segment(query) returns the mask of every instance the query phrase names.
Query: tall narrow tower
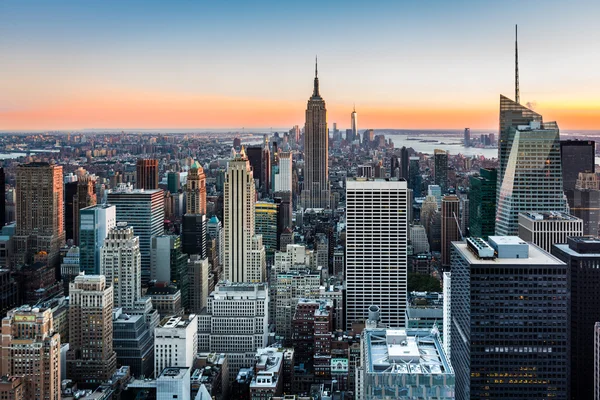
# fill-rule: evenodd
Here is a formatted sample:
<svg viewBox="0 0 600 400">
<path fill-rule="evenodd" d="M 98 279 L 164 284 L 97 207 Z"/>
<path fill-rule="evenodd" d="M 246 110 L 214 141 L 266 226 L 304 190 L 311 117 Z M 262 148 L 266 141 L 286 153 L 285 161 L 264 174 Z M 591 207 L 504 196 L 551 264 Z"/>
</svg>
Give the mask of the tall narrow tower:
<svg viewBox="0 0 600 400">
<path fill-rule="evenodd" d="M 330 204 L 330 198 L 328 168 L 328 137 L 325 102 L 319 92 L 319 85 L 317 64 L 315 64 L 315 69 L 314 88 L 313 93 L 308 102 L 306 113 L 306 118 L 304 140 L 305 166 L 304 177 L 304 183 L 302 195 L 302 206 L 305 208 L 328 208 Z"/>
<path fill-rule="evenodd" d="M 206 177 L 202 167 L 196 160 L 192 165 L 188 174 L 186 190 L 186 214 L 206 214 Z"/>
<path fill-rule="evenodd" d="M 518 60 L 518 27 L 519 26 L 515 25 L 515 102 L 518 104 L 520 104 L 519 81 Z"/>
<path fill-rule="evenodd" d="M 261 235 L 255 235 L 255 205 L 256 201 L 255 186 L 252 170 L 243 147 L 239 153 L 234 153 L 233 159 L 229 161 L 224 187 L 224 269 L 225 279 L 234 282 L 264 282 L 266 272 L 265 254 Z"/>
<path fill-rule="evenodd" d="M 352 139 L 353 141 L 357 139 L 358 138 L 358 134 L 357 115 L 356 110 L 354 105 L 353 110 L 353 112 L 351 114 L 351 121 Z"/>
</svg>

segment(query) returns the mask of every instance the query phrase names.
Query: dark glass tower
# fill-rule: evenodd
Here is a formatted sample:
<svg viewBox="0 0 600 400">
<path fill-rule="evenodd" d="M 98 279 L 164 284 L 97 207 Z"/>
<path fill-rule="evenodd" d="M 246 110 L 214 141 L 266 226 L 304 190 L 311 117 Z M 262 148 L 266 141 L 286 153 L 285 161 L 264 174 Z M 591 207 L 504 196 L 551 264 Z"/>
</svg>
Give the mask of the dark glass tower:
<svg viewBox="0 0 600 400">
<path fill-rule="evenodd" d="M 485 239 L 494 234 L 495 230 L 496 199 L 497 169 L 487 169 L 481 168 L 479 176 L 474 176 L 470 177 L 469 207 L 469 235 L 474 236 L 481 237 Z"/>
<path fill-rule="evenodd" d="M 600 297 L 597 292 L 600 287 L 600 239 L 593 237 L 578 237 L 576 238 L 568 238 L 568 244 L 557 244 L 552 247 L 552 254 L 567 264 L 568 275 L 567 279 L 570 298 L 570 312 L 571 320 L 570 324 L 571 362 L 571 399 L 576 400 L 594 399 L 594 327 L 596 322 L 600 321 Z"/>
<path fill-rule="evenodd" d="M 561 158 L 563 182 L 563 187 L 565 191 L 570 190 L 575 188 L 579 173 L 588 172 L 595 173 L 595 141 L 565 140 L 560 142 Z"/>
<path fill-rule="evenodd" d="M 466 242 L 452 242 L 450 289 L 450 319 L 448 329 L 444 328 L 445 339 L 450 336 L 451 357 L 456 377 L 456 399 L 543 399 L 548 398 L 567 399 L 569 387 L 569 366 L 567 265 L 536 246 L 523 242 L 519 237 L 491 236 L 488 244 L 479 238 L 468 238 Z"/>
<path fill-rule="evenodd" d="M 434 172 L 434 184 L 440 186 L 442 193 L 442 195 L 447 193 L 448 185 L 448 155 L 446 151 L 436 149 L 434 152 L 434 159 L 435 163 Z"/>
<path fill-rule="evenodd" d="M 413 194 L 415 198 L 417 197 L 421 197 L 422 176 L 420 170 L 419 157 L 410 157 L 409 166 L 409 188 L 413 190 Z"/>
<path fill-rule="evenodd" d="M 6 224 L 6 208 L 5 203 L 6 205 L 5 180 L 5 175 L 4 168 L 0 168 L 0 228 Z"/>
<path fill-rule="evenodd" d="M 401 178 L 403 178 L 408 181 L 409 177 L 409 152 L 408 150 L 404 145 L 401 149 L 401 168 L 400 166 L 401 174 Z"/>
<path fill-rule="evenodd" d="M 64 186 L 65 195 L 64 193 L 65 215 L 65 236 L 67 240 L 74 238 L 74 212 L 73 214 L 74 206 L 74 198 L 77 193 L 78 185 L 78 181 L 65 183 Z"/>
</svg>

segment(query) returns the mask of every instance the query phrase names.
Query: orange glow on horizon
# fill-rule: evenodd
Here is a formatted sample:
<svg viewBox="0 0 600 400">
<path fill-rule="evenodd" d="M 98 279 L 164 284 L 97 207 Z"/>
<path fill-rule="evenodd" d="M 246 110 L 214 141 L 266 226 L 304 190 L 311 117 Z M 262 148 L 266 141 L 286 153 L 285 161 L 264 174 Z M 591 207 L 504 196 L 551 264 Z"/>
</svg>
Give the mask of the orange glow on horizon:
<svg viewBox="0 0 600 400">
<path fill-rule="evenodd" d="M 115 93 L 108 96 L 91 96 L 74 100 L 67 100 L 51 105 L 20 109 L 0 110 L 0 130 L 63 130 L 93 128 L 104 129 L 194 129 L 229 128 L 233 129 L 250 128 L 285 127 L 303 124 L 306 101 L 278 101 L 274 100 L 216 96 L 202 96 L 156 93 Z M 465 128 L 497 130 L 498 120 L 497 99 L 484 104 L 461 104 L 448 107 L 438 104 L 429 107 L 399 104 L 394 106 L 375 106 L 357 107 L 359 129 L 460 129 Z M 535 108 L 547 121 L 556 120 L 562 130 L 589 130 L 600 129 L 600 108 L 595 105 L 573 104 L 568 107 L 562 107 L 558 104 L 548 104 Z M 329 127 L 336 121 L 339 129 L 349 128 L 352 105 L 327 102 Z"/>
</svg>

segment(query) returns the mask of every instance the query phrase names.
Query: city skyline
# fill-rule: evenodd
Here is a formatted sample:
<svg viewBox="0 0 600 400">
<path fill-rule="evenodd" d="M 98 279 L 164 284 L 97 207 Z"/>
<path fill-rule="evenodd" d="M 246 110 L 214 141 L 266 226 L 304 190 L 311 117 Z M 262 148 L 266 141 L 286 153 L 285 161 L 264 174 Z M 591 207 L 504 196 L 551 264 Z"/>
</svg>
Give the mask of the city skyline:
<svg viewBox="0 0 600 400">
<path fill-rule="evenodd" d="M 497 129 L 497 93 L 513 94 L 514 23 L 520 24 L 521 104 L 533 103 L 535 110 L 560 123 L 565 130 L 589 130 L 600 126 L 600 103 L 596 97 L 600 73 L 595 67 L 600 56 L 591 51 L 598 28 L 591 17 L 598 6 L 585 0 L 569 6 L 556 2 L 504 3 L 485 6 L 469 1 L 452 4 L 433 2 L 433 6 L 380 3 L 377 7 L 350 2 L 346 8 L 334 3 L 321 5 L 317 14 L 311 4 L 294 5 L 263 2 L 252 6 L 239 3 L 228 9 L 212 4 L 143 2 L 107 2 L 86 8 L 74 2 L 60 1 L 49 6 L 40 2 L 0 4 L 0 47 L 5 55 L 0 71 L 0 126 L 1 130 L 118 129 L 232 129 L 295 126 L 303 120 L 305 93 L 309 90 L 315 53 L 321 60 L 321 91 L 328 100 L 329 121 L 336 121 L 340 127 L 348 127 L 354 102 L 363 128 L 446 129 Z M 322 29 L 314 30 L 311 24 L 295 24 L 290 15 L 318 22 Z M 368 30 L 349 27 L 347 21 L 374 21 Z M 561 31 L 555 30 L 549 20 L 561 25 Z"/>
</svg>

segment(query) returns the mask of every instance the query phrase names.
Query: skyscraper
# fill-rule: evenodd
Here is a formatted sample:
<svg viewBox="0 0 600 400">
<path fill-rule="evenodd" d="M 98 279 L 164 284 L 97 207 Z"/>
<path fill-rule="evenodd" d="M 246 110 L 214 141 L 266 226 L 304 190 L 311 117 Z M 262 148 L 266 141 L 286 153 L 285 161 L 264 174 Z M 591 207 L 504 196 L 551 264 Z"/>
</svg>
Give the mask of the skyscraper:
<svg viewBox="0 0 600 400">
<path fill-rule="evenodd" d="M 138 159 L 136 165 L 136 188 L 149 190 L 158 189 L 159 177 L 158 164 L 158 160 L 154 159 Z"/>
<path fill-rule="evenodd" d="M 600 193 L 598 176 L 594 173 L 579 173 L 575 188 L 570 190 L 565 190 L 570 211 L 573 215 L 583 220 L 583 235 L 598 236 L 600 220 Z"/>
<path fill-rule="evenodd" d="M 574 189 L 579 173 L 595 173 L 595 141 L 563 140 L 560 144 L 561 159 L 563 183 L 563 187 L 565 191 Z"/>
<path fill-rule="evenodd" d="M 409 162 L 409 178 L 408 180 L 409 184 L 409 188 L 413 190 L 414 197 L 421 197 L 421 193 L 422 179 L 420 168 L 420 158 L 415 156 L 414 157 L 410 157 Z"/>
<path fill-rule="evenodd" d="M 2 338 L 0 344 L 0 376 L 21 376 L 25 378 L 26 394 L 22 399 L 37 399 L 60 400 L 61 396 L 61 380 L 60 359 L 61 337 L 54 328 L 52 308 L 32 308 L 28 306 L 22 306 L 8 312 L 7 316 L 2 319 Z M 9 399 L 13 398 L 0 396 Z"/>
<path fill-rule="evenodd" d="M 171 316 L 164 318 L 154 332 L 155 350 L 155 375 L 158 376 L 163 369 L 167 367 L 193 367 L 194 358 L 198 352 L 198 317 L 192 314 L 186 317 L 178 316 Z"/>
<path fill-rule="evenodd" d="M 182 246 L 180 237 L 175 235 L 160 235 L 152 238 L 152 254 L 151 279 L 160 282 L 173 282 L 181 292 L 181 304 L 183 308 L 188 308 L 189 283 L 188 268 L 187 264 L 188 260 L 188 256 L 182 252 Z M 195 252 L 190 255 L 202 256 Z"/>
<path fill-rule="evenodd" d="M 481 168 L 478 176 L 472 176 L 469 178 L 470 182 L 469 203 L 469 235 L 483 238 L 487 240 L 488 236 L 495 234 L 496 201 L 497 170 Z"/>
<path fill-rule="evenodd" d="M 63 182 L 64 194 L 64 213 L 65 235 L 65 240 L 73 239 L 74 231 L 74 223 L 73 225 L 74 217 L 74 198 L 77 193 L 78 183 L 77 181 L 67 181 L 67 179 L 72 179 L 77 177 L 74 176 L 65 176 L 65 181 Z"/>
<path fill-rule="evenodd" d="M 464 131 L 464 146 L 466 147 L 470 147 L 470 141 L 471 143 L 470 134 L 470 128 L 465 128 Z"/>
<path fill-rule="evenodd" d="M 500 399 L 567 398 L 569 377 L 567 265 L 534 245 L 526 243 L 519 238 L 491 236 L 488 243 L 479 238 L 467 238 L 466 242 L 452 242 L 451 264 L 450 332 L 444 331 L 444 335 L 450 334 L 451 361 L 456 375 L 456 399 L 462 400 L 488 398 Z"/>
<path fill-rule="evenodd" d="M 17 223 L 15 235 L 13 239 L 13 253 L 16 265 L 22 265 L 32 262 L 34 255 L 41 251 L 48 252 L 48 264 L 55 269 L 59 264 L 59 252 L 65 241 L 63 205 L 63 185 L 62 166 L 41 162 L 22 164 L 17 167 L 16 185 Z"/>
<path fill-rule="evenodd" d="M 566 213 L 550 212 L 524 212 L 519 214 L 518 218 L 519 224 L 518 230 L 520 238 L 527 242 L 530 242 L 550 253 L 553 244 L 567 243 L 567 238 L 573 236 L 581 236 L 583 233 L 583 220 Z"/>
<path fill-rule="evenodd" d="M 351 142 L 355 141 L 355 140 L 359 139 L 358 127 L 357 118 L 357 113 L 354 106 L 353 111 L 351 114 L 351 127 L 352 137 Z"/>
<path fill-rule="evenodd" d="M 113 326 L 112 322 L 113 300 L 113 287 L 107 285 L 105 277 L 101 275 L 82 275 L 77 277 L 70 286 L 69 321 L 69 343 L 70 347 L 67 353 L 67 376 L 83 388 L 94 388 L 109 379 L 116 370 L 116 354 L 113 349 Z"/>
<path fill-rule="evenodd" d="M 518 231 L 518 216 L 519 212 L 538 211 L 549 211 L 566 212 L 566 202 L 563 195 L 561 166 L 560 159 L 559 127 L 554 122 L 541 124 L 535 120 L 528 125 L 520 125 L 516 128 L 512 126 L 508 128 L 510 145 L 509 156 L 503 176 L 498 198 L 496 220 L 496 235 L 516 235 Z"/>
<path fill-rule="evenodd" d="M 315 69 L 314 88 L 312 96 L 308 101 L 306 113 L 306 120 L 304 136 L 304 183 L 302 195 L 302 204 L 303 208 L 329 208 L 330 204 L 329 172 L 328 163 L 328 137 L 326 111 L 325 102 L 319 93 L 319 84 L 317 67 L 315 64 Z"/>
<path fill-rule="evenodd" d="M 134 230 L 134 235 L 139 237 L 141 257 L 142 257 L 142 284 L 146 284 L 150 278 L 151 253 L 150 249 L 151 245 L 150 241 L 152 236 L 163 234 L 164 210 L 163 191 L 159 189 L 155 190 L 150 190 L 134 189 L 128 185 L 121 184 L 118 188 L 109 192 L 107 196 L 107 202 L 116 207 L 116 214 L 117 222 L 127 222 Z"/>
<path fill-rule="evenodd" d="M 401 174 L 401 169 L 400 158 L 396 155 L 395 154 L 391 156 L 390 163 L 390 177 L 400 178 Z"/>
<path fill-rule="evenodd" d="M 441 239 L 442 267 L 450 267 L 450 260 L 451 242 L 460 240 L 459 219 L 458 221 L 460 203 L 459 198 L 455 195 L 447 195 L 442 198 L 441 217 Z"/>
<path fill-rule="evenodd" d="M 556 244 L 552 246 L 552 254 L 567 264 L 567 276 L 570 311 L 570 328 L 571 386 L 571 399 L 592 399 L 594 394 L 593 386 L 594 382 L 594 377 L 598 378 L 598 361 L 594 362 L 594 324 L 600 320 L 600 297 L 597 292 L 600 285 L 600 239 L 593 237 L 569 237 L 567 244 Z"/>
<path fill-rule="evenodd" d="M 440 186 L 442 194 L 446 194 L 448 187 L 448 155 L 446 151 L 438 149 L 434 149 L 434 184 Z"/>
<path fill-rule="evenodd" d="M 203 168 L 196 160 L 192 165 L 188 173 L 186 188 L 186 214 L 206 214 L 206 177 Z"/>
<path fill-rule="evenodd" d="M 258 186 L 262 194 L 266 194 L 270 191 L 271 169 L 271 157 L 268 138 L 265 134 L 263 146 L 250 146 L 245 149 L 248 158 L 253 172 L 253 178 L 259 182 Z M 275 150 L 276 143 L 274 143 L 274 152 Z"/>
<path fill-rule="evenodd" d="M 346 192 L 347 201 L 346 216 L 347 227 L 346 238 L 347 247 L 346 258 L 347 291 L 345 308 L 347 325 L 349 329 L 354 321 L 366 319 L 366 311 L 369 306 L 376 305 L 382 309 L 383 322 L 393 327 L 404 327 L 407 287 L 407 246 L 408 238 L 407 215 L 407 183 L 403 181 L 369 180 L 359 178 L 347 181 Z"/>
<path fill-rule="evenodd" d="M 274 192 L 292 192 L 292 153 L 288 152 L 279 152 L 278 170 L 274 177 L 274 183 L 273 188 Z"/>
<path fill-rule="evenodd" d="M 167 173 L 167 184 L 169 192 L 173 194 L 178 193 L 181 187 L 180 178 L 180 173 L 178 172 L 172 171 Z"/>
<path fill-rule="evenodd" d="M 96 180 L 94 176 L 86 175 L 78 178 L 76 193 L 73 200 L 73 238 L 75 244 L 79 244 L 80 226 L 79 220 L 80 214 L 80 210 L 86 207 L 96 205 L 97 201 L 96 190 L 95 186 Z"/>
<path fill-rule="evenodd" d="M 400 177 L 408 181 L 409 177 L 409 160 L 410 158 L 408 149 L 404 146 L 403 146 L 400 151 L 401 159 L 400 164 L 401 162 L 401 168 L 400 166 L 401 173 Z"/>
<path fill-rule="evenodd" d="M 93 275 L 100 274 L 100 250 L 110 230 L 116 226 L 116 207 L 108 204 L 102 204 L 84 208 L 80 210 L 80 235 L 80 255 L 79 259 L 80 271 Z"/>
<path fill-rule="evenodd" d="M 101 249 L 100 266 L 100 273 L 105 276 L 108 284 L 113 287 L 114 302 L 113 302 L 115 309 L 120 307 L 128 309 L 133 309 L 136 301 L 141 298 L 141 257 L 139 245 L 139 238 L 134 235 L 133 228 L 129 226 L 124 222 L 120 222 L 109 231 Z"/>
<path fill-rule="evenodd" d="M 261 251 L 264 256 L 264 249 L 253 248 L 260 245 L 255 239 L 255 186 L 251 168 L 243 147 L 240 153 L 234 153 L 233 158 L 229 161 L 224 190 L 224 269 L 225 279 L 234 282 L 263 282 L 266 277 L 266 272 L 262 265 L 262 261 L 253 259 L 254 255 L 253 250 Z M 262 247 L 262 238 L 259 243 Z"/>
<path fill-rule="evenodd" d="M 263 243 L 264 244 L 266 253 L 272 256 L 277 249 L 278 219 L 278 205 L 272 202 L 261 201 L 255 203 L 255 231 L 257 235 L 261 235 Z"/>
</svg>

